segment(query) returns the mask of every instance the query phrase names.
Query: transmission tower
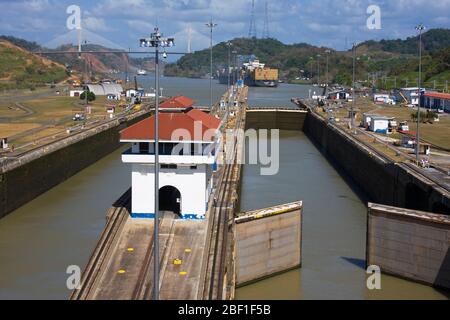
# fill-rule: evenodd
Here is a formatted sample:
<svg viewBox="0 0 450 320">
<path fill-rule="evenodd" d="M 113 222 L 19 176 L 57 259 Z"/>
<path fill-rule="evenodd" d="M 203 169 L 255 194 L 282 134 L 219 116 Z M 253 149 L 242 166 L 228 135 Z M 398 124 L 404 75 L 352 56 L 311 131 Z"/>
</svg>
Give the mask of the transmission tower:
<svg viewBox="0 0 450 320">
<path fill-rule="evenodd" d="M 269 27 L 269 14 L 268 5 L 268 1 L 266 1 L 265 4 L 265 14 L 264 25 L 263 34 L 263 38 L 267 39 L 270 38 Z"/>
<path fill-rule="evenodd" d="M 191 25 L 189 25 L 187 31 L 188 44 L 187 45 L 187 51 L 188 53 L 192 53 L 192 29 Z"/>
<path fill-rule="evenodd" d="M 255 0 L 252 0 L 251 16 L 250 23 L 249 33 L 248 37 L 251 38 L 256 38 L 257 36 L 256 28 L 255 15 Z"/>
</svg>

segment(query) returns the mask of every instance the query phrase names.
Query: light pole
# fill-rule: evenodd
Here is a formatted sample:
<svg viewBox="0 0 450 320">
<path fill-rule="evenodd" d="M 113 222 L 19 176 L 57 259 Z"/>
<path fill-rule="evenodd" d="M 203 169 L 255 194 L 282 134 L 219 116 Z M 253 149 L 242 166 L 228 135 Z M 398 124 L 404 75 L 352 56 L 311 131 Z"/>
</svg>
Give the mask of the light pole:
<svg viewBox="0 0 450 320">
<path fill-rule="evenodd" d="M 228 104 L 229 106 L 230 94 L 231 76 L 231 50 L 232 44 L 231 42 L 227 42 L 228 52 L 228 75 L 227 73 L 228 79 Z"/>
<path fill-rule="evenodd" d="M 213 71 L 213 29 L 218 26 L 217 25 L 215 22 L 214 24 L 211 17 L 210 23 L 209 21 L 206 25 L 209 29 L 210 27 L 210 108 L 212 111 L 213 103 L 213 91 L 212 87 Z"/>
<path fill-rule="evenodd" d="M 312 57 L 309 58 L 311 65 L 311 76 L 310 74 L 311 80 L 311 84 L 313 84 L 313 74 L 314 62 L 314 58 Z"/>
<path fill-rule="evenodd" d="M 351 125 L 353 131 L 354 125 L 354 118 L 355 118 L 354 114 L 356 99 L 356 54 L 356 43 L 353 43 L 353 68 L 352 85 L 353 89 L 352 90 L 352 97 L 351 118 Z"/>
<path fill-rule="evenodd" d="M 237 84 L 238 76 L 237 72 L 238 68 L 237 55 L 238 52 L 235 50 L 233 50 L 232 53 L 234 56 L 234 61 L 233 76 L 233 80 L 232 82 L 234 87 Z M 233 89 L 233 94 L 234 92 L 234 88 Z"/>
<path fill-rule="evenodd" d="M 329 54 L 332 52 L 328 49 L 325 51 L 326 55 L 326 86 L 328 89 L 329 81 Z"/>
<path fill-rule="evenodd" d="M 418 89 L 418 95 L 419 101 L 418 99 L 417 118 L 417 122 L 416 143 L 416 163 L 419 164 L 420 158 L 420 131 L 419 133 L 420 125 L 419 127 L 420 119 L 420 118 L 421 96 L 420 98 L 421 90 L 421 84 L 422 62 L 422 33 L 425 28 L 423 24 L 419 24 L 416 28 L 417 31 L 419 31 L 419 68 Z"/>
<path fill-rule="evenodd" d="M 159 48 L 174 47 L 174 38 L 163 38 L 157 26 L 149 38 L 145 38 L 140 40 L 141 47 L 151 47 L 155 49 L 155 124 L 155 185 L 154 204 L 155 202 L 154 235 L 154 276 L 153 280 L 154 292 L 154 300 L 159 300 L 159 275 L 160 271 L 159 244 L 159 173 L 159 94 L 160 90 L 159 79 Z"/>
<path fill-rule="evenodd" d="M 317 56 L 317 62 L 318 78 L 318 86 L 320 86 L 320 59 L 321 55 L 319 53 Z"/>
</svg>

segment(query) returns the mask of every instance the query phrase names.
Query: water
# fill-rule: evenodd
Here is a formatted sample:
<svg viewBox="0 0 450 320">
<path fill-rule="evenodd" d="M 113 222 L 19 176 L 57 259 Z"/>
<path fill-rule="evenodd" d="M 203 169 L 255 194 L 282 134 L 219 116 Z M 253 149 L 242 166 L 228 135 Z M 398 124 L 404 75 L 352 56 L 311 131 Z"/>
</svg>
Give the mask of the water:
<svg viewBox="0 0 450 320">
<path fill-rule="evenodd" d="M 7 216 L 0 221 L 0 299 L 67 299 L 70 293 L 65 285 L 67 277 L 66 270 L 69 265 L 79 265 L 82 269 L 87 262 L 92 251 L 105 224 L 106 210 L 130 187 L 131 177 L 128 168 L 120 162 L 121 149 L 86 169 Z"/>
<path fill-rule="evenodd" d="M 346 298 L 362 299 L 371 298 L 425 298 L 434 299 L 446 297 L 431 288 L 389 277 L 383 277 L 383 290 L 377 295 L 368 293 L 364 288 L 365 275 L 361 268 L 364 259 L 366 210 L 364 204 L 303 134 L 298 132 L 283 132 L 281 147 L 281 171 L 276 177 L 261 177 L 257 166 L 248 166 L 244 169 L 242 200 L 242 209 L 255 209 L 285 202 L 299 200 L 305 201 L 303 257 L 303 268 L 261 282 L 238 290 L 238 298 L 285 299 Z M 70 292 L 65 285 L 67 276 L 65 272 L 68 265 L 85 266 L 105 223 L 105 212 L 117 198 L 129 188 L 131 181 L 130 168 L 119 161 L 121 151 L 117 151 L 14 212 L 0 221 L 0 299 L 67 299 Z M 249 96 L 251 105 L 266 105 L 289 106 L 291 97 L 308 95 L 308 86 L 283 85 L 276 89 L 252 88 Z M 167 95 L 184 94 L 196 100 L 198 105 L 209 105 L 209 81 L 177 78 L 163 78 L 162 85 Z M 226 86 L 214 84 L 215 100 L 226 90 Z M 147 85 L 152 84 L 152 78 L 148 76 Z"/>
<path fill-rule="evenodd" d="M 298 97 L 308 97 L 309 91 L 313 92 L 318 89 L 310 86 L 303 86 L 291 84 L 280 84 L 278 88 L 251 88 L 249 95 L 249 105 L 252 106 L 264 107 L 268 106 L 283 107 L 290 107 L 295 108 L 296 106 L 290 102 L 291 98 Z"/>
<path fill-rule="evenodd" d="M 160 86 L 163 89 L 162 92 L 164 96 L 169 96 L 184 95 L 193 98 L 196 102 L 196 106 L 210 106 L 210 83 L 209 79 L 190 79 L 174 77 L 161 77 Z M 148 91 L 153 91 L 155 86 L 154 74 L 150 74 L 142 77 L 137 77 L 138 83 L 144 87 Z M 214 80 L 213 83 L 213 101 L 217 102 L 227 89 L 227 85 L 222 85 Z"/>
<path fill-rule="evenodd" d="M 375 292 L 366 289 L 365 261 L 366 217 L 367 211 L 365 204 L 302 132 L 282 131 L 281 135 L 280 154 L 280 170 L 277 176 L 259 176 L 259 167 L 249 165 L 244 167 L 241 200 L 241 211 L 247 211 L 300 200 L 304 201 L 303 240 L 303 265 L 301 269 L 293 271 L 241 288 L 237 290 L 237 299 L 411 299 L 445 299 L 446 296 L 429 287 L 392 277 L 382 276 L 382 290 Z"/>
</svg>

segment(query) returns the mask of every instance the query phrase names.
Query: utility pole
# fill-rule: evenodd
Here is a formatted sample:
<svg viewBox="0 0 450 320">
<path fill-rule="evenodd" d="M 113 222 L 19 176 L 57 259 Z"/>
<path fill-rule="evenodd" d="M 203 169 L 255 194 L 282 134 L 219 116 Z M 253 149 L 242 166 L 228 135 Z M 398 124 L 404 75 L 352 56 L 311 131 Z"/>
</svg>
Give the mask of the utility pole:
<svg viewBox="0 0 450 320">
<path fill-rule="evenodd" d="M 317 56 L 317 62 L 318 78 L 318 86 L 320 86 L 320 59 L 321 55 L 319 53 Z"/>
<path fill-rule="evenodd" d="M 353 46 L 353 67 L 352 88 L 353 86 L 352 95 L 353 100 L 352 98 L 351 117 L 351 125 L 353 131 L 354 125 L 354 121 L 355 115 L 354 117 L 356 98 L 356 53 L 356 43 L 354 43 Z"/>
<path fill-rule="evenodd" d="M 205 25 L 209 28 L 210 28 L 210 110 L 212 110 L 213 106 L 213 91 L 212 87 L 213 73 L 213 30 L 216 26 L 217 28 L 217 24 L 213 23 L 212 18 L 211 18 L 210 22 Z"/>
<path fill-rule="evenodd" d="M 140 40 L 141 47 L 153 47 L 155 50 L 155 133 L 154 131 L 155 139 L 155 169 L 154 202 L 155 206 L 154 231 L 154 246 L 153 250 L 154 256 L 153 258 L 154 262 L 153 295 L 154 300 L 159 300 L 160 266 L 159 241 L 159 224 L 160 220 L 159 213 L 159 165 L 159 98 L 160 94 L 159 73 L 159 52 L 160 48 L 170 47 L 174 46 L 174 38 L 163 38 L 157 26 L 153 32 L 150 38 Z"/>
<path fill-rule="evenodd" d="M 325 51 L 326 55 L 326 86 L 328 89 L 329 81 L 329 54 L 332 52 L 328 49 Z"/>
<path fill-rule="evenodd" d="M 422 60 L 422 33 L 425 28 L 423 24 L 419 24 L 416 28 L 417 31 L 419 31 L 419 67 L 418 88 L 418 95 L 419 101 L 418 99 L 417 118 L 417 123 L 416 144 L 416 162 L 419 166 L 420 158 L 420 117 L 421 97 L 420 95 L 421 93 Z"/>
<path fill-rule="evenodd" d="M 232 44 L 231 42 L 227 42 L 228 52 L 228 75 L 227 73 L 228 79 L 228 99 L 227 104 L 228 108 L 227 113 L 227 115 L 229 111 L 230 99 L 231 77 L 231 50 Z"/>
</svg>

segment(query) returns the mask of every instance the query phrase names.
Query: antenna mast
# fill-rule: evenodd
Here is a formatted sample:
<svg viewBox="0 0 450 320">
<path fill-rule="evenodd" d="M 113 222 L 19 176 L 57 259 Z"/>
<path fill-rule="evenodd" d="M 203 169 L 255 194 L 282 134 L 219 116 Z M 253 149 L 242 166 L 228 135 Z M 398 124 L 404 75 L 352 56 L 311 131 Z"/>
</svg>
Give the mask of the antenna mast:
<svg viewBox="0 0 450 320">
<path fill-rule="evenodd" d="M 187 47 L 187 52 L 190 53 L 192 52 L 192 46 L 191 48 L 192 40 L 192 30 L 191 25 L 189 25 L 187 31 L 188 42 Z"/>
<path fill-rule="evenodd" d="M 266 1 L 265 4 L 265 16 L 264 25 L 263 38 L 267 39 L 270 38 L 269 27 L 269 14 L 268 5 L 268 1 Z"/>
<path fill-rule="evenodd" d="M 256 38 L 257 36 L 256 30 L 255 15 L 255 0 L 252 0 L 251 16 L 250 23 L 249 35 L 247 36 L 250 38 Z"/>
</svg>

